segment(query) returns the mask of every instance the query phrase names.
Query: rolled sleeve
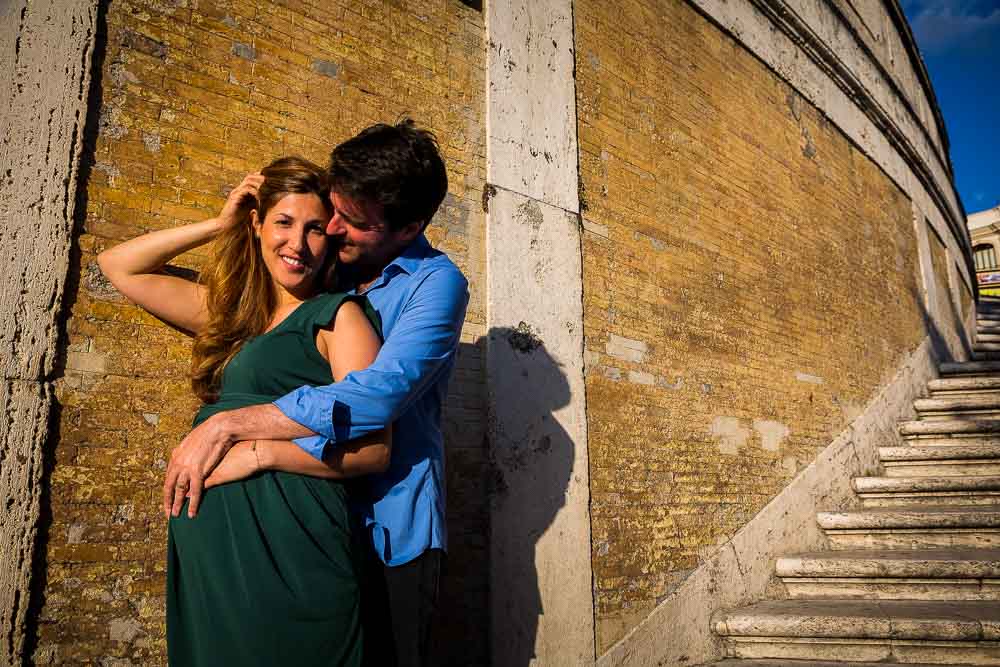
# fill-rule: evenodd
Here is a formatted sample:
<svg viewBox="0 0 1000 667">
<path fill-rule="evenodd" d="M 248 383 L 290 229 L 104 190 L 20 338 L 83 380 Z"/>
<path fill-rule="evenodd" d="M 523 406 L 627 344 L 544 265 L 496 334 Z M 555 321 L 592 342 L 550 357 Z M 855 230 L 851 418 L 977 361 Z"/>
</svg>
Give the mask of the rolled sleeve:
<svg viewBox="0 0 1000 667">
<path fill-rule="evenodd" d="M 318 401 L 312 401 L 308 399 L 310 387 L 305 386 L 297 389 L 274 401 L 274 405 L 279 408 L 285 416 L 319 434 L 325 434 L 326 427 L 332 423 L 332 404 L 328 404 Z"/>
<path fill-rule="evenodd" d="M 325 436 L 318 435 L 299 438 L 292 441 L 299 446 L 299 447 L 318 460 L 322 460 L 328 440 Z"/>
</svg>

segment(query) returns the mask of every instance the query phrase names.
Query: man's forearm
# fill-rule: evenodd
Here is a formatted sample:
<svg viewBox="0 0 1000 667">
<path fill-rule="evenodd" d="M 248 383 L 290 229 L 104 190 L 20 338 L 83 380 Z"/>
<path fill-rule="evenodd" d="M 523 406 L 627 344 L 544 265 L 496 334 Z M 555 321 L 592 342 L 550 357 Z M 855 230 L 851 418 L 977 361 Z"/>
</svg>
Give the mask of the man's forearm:
<svg viewBox="0 0 1000 667">
<path fill-rule="evenodd" d="M 291 419 L 311 429 L 334 445 L 374 432 L 393 422 L 431 387 L 452 367 L 468 300 L 467 283 L 458 270 L 453 268 L 434 271 L 424 279 L 395 322 L 373 364 L 367 368 L 353 372 L 335 384 L 316 387 L 301 387 L 275 400 L 274 405 Z"/>
<path fill-rule="evenodd" d="M 286 416 L 273 404 L 268 403 L 220 413 L 210 421 L 218 420 L 217 426 L 220 430 L 221 436 L 232 442 L 257 439 L 280 440 L 289 440 L 317 435 L 313 431 Z"/>
</svg>

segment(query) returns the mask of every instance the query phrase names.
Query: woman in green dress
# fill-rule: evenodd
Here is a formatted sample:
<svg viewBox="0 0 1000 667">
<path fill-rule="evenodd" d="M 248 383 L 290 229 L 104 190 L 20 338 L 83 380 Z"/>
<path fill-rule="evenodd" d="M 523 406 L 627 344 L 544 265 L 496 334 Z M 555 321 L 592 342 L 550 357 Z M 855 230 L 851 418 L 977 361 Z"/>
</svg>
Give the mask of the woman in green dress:
<svg viewBox="0 0 1000 667">
<path fill-rule="evenodd" d="M 364 299 L 327 291 L 336 251 L 324 230 L 331 215 L 325 172 L 300 158 L 283 158 L 247 178 L 231 192 L 219 217 L 198 223 L 149 233 L 105 251 L 97 259 L 102 270 L 121 293 L 162 320 L 193 336 L 192 387 L 204 404 L 194 420 L 196 425 L 216 412 L 269 402 L 300 386 L 329 384 L 372 363 L 380 344 L 376 315 Z M 386 469 L 391 447 L 388 429 L 349 448 L 339 448 L 319 461 L 288 440 L 235 443 L 206 481 L 206 490 L 196 517 L 190 517 L 186 507 L 176 507 L 168 521 L 167 626 L 169 663 L 176 666 L 221 665 L 360 665 L 362 645 L 356 549 L 342 479 Z M 214 252 L 198 284 L 160 271 L 171 258 L 214 239 Z"/>
</svg>

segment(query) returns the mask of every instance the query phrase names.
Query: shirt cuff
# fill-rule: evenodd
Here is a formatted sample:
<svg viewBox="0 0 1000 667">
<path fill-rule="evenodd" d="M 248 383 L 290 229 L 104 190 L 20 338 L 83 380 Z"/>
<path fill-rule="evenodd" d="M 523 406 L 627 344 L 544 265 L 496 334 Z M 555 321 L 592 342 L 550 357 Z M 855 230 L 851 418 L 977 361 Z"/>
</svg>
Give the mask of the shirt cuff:
<svg viewBox="0 0 1000 667">
<path fill-rule="evenodd" d="M 295 439 L 293 442 L 310 455 L 318 460 L 322 461 L 326 445 L 328 441 L 326 437 L 321 435 L 315 435 Z"/>
<path fill-rule="evenodd" d="M 311 387 L 303 386 L 276 400 L 272 403 L 288 418 L 329 439 L 335 438 L 333 431 L 333 400 L 318 400 L 318 396 L 309 396 L 316 390 Z"/>
</svg>

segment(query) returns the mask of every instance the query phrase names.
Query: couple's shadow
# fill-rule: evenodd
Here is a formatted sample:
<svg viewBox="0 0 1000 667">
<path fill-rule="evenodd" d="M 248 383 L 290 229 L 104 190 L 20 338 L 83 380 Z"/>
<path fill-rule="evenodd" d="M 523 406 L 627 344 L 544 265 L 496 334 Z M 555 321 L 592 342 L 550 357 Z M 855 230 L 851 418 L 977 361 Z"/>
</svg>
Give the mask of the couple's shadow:
<svg viewBox="0 0 1000 667">
<path fill-rule="evenodd" d="M 537 543 L 563 507 L 575 458 L 574 442 L 552 414 L 570 403 L 571 393 L 568 378 L 540 341 L 526 326 L 493 329 L 474 343 L 461 344 L 444 414 L 448 478 L 449 556 L 442 583 L 440 622 L 435 632 L 434 665 L 528 665 L 534 656 L 535 641 L 542 604 L 535 561 Z"/>
</svg>

